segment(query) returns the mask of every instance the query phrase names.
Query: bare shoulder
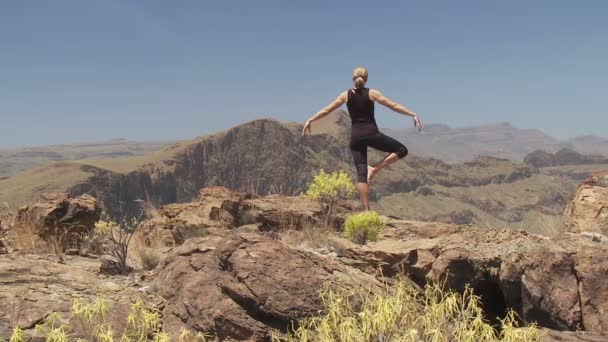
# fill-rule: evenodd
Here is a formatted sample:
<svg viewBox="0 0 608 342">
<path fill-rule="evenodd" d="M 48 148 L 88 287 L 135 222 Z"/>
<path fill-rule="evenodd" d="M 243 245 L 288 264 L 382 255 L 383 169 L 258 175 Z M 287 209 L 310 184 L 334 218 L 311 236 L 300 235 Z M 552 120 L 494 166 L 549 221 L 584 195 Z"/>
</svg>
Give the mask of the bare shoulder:
<svg viewBox="0 0 608 342">
<path fill-rule="evenodd" d="M 380 91 L 376 89 L 370 88 L 369 91 L 369 96 L 370 100 L 375 101 L 376 101 L 382 97 L 383 95 Z"/>
<path fill-rule="evenodd" d="M 343 91 L 345 92 L 340 93 L 337 99 L 340 101 L 345 102 L 348 100 L 348 96 L 347 91 Z"/>
</svg>

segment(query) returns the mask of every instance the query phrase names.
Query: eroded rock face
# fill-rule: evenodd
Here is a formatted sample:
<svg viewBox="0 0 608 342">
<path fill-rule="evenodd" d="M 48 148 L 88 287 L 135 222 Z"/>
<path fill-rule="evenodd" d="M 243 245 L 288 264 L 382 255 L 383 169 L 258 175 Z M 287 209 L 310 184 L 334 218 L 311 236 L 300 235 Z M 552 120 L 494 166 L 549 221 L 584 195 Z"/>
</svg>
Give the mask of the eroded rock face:
<svg viewBox="0 0 608 342">
<path fill-rule="evenodd" d="M 220 340 L 270 341 L 270 329 L 286 331 L 292 322 L 318 314 L 322 308 L 319 291 L 325 286 L 353 289 L 379 289 L 379 284 L 374 277 L 326 258 L 294 249 L 283 243 L 258 233 L 228 233 L 223 236 L 212 236 L 191 239 L 176 249 L 159 266 L 159 273 L 154 282 L 161 296 L 167 300 L 164 312 L 165 332 L 179 332 L 183 327 L 213 333 Z"/>
<path fill-rule="evenodd" d="M 195 202 L 180 204 L 172 204 L 161 207 L 158 211 L 160 215 L 143 223 L 142 229 L 148 234 L 160 233 L 166 246 L 178 245 L 192 237 L 202 236 L 212 230 L 236 229 L 240 227 L 254 227 L 259 231 L 277 231 L 285 229 L 302 229 L 305 225 L 318 226 L 325 222 L 325 210 L 319 202 L 305 199 L 301 197 L 268 196 L 262 197 L 230 190 L 223 187 L 211 187 L 203 189 L 200 193 L 199 199 Z M 342 207 L 337 208 L 335 217 L 331 222 L 336 228 L 341 227 L 344 215 L 354 209 L 347 203 L 342 203 Z"/>
<path fill-rule="evenodd" d="M 347 260 L 366 261 L 355 265 L 368 272 L 378 267 L 382 267 L 384 275 L 392 276 L 404 271 L 421 286 L 429 281 L 446 281 L 446 285 L 455 290 L 461 290 L 468 285 L 481 295 L 484 308 L 489 319 L 504 315 L 507 308 L 514 308 L 525 323 L 538 322 L 541 326 L 558 330 L 573 330 L 580 329 L 600 333 L 608 333 L 608 249 L 607 245 L 591 241 L 583 236 L 569 235 L 555 240 L 514 231 L 479 230 L 469 226 L 455 226 L 443 224 L 391 220 L 384 237 L 380 241 L 361 247 L 341 240 L 340 256 Z"/>
<path fill-rule="evenodd" d="M 98 204 L 96 199 L 88 195 L 83 195 L 76 197 L 72 197 L 67 194 L 57 194 L 53 193 L 43 195 L 41 199 L 36 203 L 19 209 L 14 222 L 15 225 L 24 224 L 31 225 L 42 239 L 46 241 L 53 235 L 64 234 L 69 234 L 73 236 L 81 236 L 89 232 L 100 218 L 101 208 Z"/>
<path fill-rule="evenodd" d="M 173 252 L 158 269 L 160 274 L 156 281 L 164 298 L 171 298 L 167 313 L 176 328 L 183 324 L 192 328 L 215 332 L 221 337 L 243 340 L 268 338 L 268 329 L 285 327 L 286 323 L 311 315 L 320 308 L 318 298 L 313 296 L 324 281 L 332 281 L 337 287 L 345 284 L 331 278 L 348 270 L 357 269 L 373 276 L 397 277 L 405 272 L 416 284 L 423 285 L 430 281 L 443 282 L 452 289 L 459 291 L 470 285 L 481 297 L 487 318 L 495 322 L 511 308 L 517 312 L 524 323 L 536 322 L 547 328 L 564 331 L 581 329 L 597 333 L 608 333 L 608 321 L 604 319 L 608 306 L 608 246 L 582 236 L 571 234 L 555 239 L 507 230 L 480 230 L 473 227 L 390 219 L 380 241 L 361 246 L 340 238 L 333 238 L 332 247 L 338 263 L 327 257 L 318 259 L 272 239 L 274 230 L 287 229 L 288 222 L 269 218 L 287 212 L 287 208 L 306 208 L 309 202 L 301 198 L 267 197 L 245 197 L 221 188 L 204 190 L 200 202 L 164 208 L 164 215 L 171 223 L 180 217 L 192 223 L 197 218 L 209 224 L 211 236 L 189 240 Z M 262 232 L 262 216 L 274 223 L 267 226 L 271 234 L 266 237 Z M 244 225 L 256 227 L 248 233 L 236 228 L 245 222 L 258 222 Z M 346 282 L 350 286 L 360 286 L 362 280 L 357 277 Z M 258 210 L 259 215 L 252 215 L 244 221 L 243 214 Z M 319 216 L 304 214 L 310 220 Z M 195 293 L 191 288 L 204 289 Z M 308 280 L 294 282 L 292 278 Z M 346 212 L 353 209 L 341 208 Z"/>
<path fill-rule="evenodd" d="M 140 298 L 151 305 L 156 305 L 161 302 L 152 294 L 142 294 L 118 279 L 112 280 L 97 275 L 96 271 L 99 267 L 99 260 L 73 256 L 6 255 L 0 257 L 0 336 L 8 340 L 13 326 L 19 326 L 31 334 L 36 324 L 41 323 L 49 314 L 56 312 L 66 319 L 70 316 L 70 310 L 74 299 L 78 299 L 88 302 L 92 302 L 97 298 L 107 299 L 111 307 L 107 321 L 115 327 L 117 335 L 125 328 L 129 311 L 129 305 Z M 72 325 L 78 334 L 78 323 L 74 320 Z"/>
<path fill-rule="evenodd" d="M 578 188 L 573 198 L 568 205 L 564 213 L 564 223 L 569 230 L 573 232 L 597 232 L 608 236 L 608 174 L 599 174 L 592 177 Z"/>
</svg>

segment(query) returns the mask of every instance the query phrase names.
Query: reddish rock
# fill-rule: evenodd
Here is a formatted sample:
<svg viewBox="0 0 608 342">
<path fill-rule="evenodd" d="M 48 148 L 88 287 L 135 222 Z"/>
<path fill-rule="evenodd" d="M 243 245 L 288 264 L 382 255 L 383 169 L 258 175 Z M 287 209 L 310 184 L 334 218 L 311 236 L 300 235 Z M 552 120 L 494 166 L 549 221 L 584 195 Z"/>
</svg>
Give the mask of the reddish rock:
<svg viewBox="0 0 608 342">
<path fill-rule="evenodd" d="M 368 272 L 381 267 L 384 274 L 390 276 L 406 273 L 421 286 L 430 281 L 445 282 L 450 289 L 463 290 L 465 286 L 471 286 L 481 297 L 488 319 L 503 315 L 507 308 L 513 308 L 525 323 L 537 322 L 544 327 L 559 330 L 585 330 L 597 333 L 608 333 L 608 271 L 608 246 L 573 234 L 554 239 L 535 236 L 524 232 L 484 230 L 468 227 L 395 220 L 389 220 L 384 236 L 377 242 L 362 246 L 342 244 L 338 254 L 349 264 Z"/>
<path fill-rule="evenodd" d="M 566 207 L 564 214 L 564 223 L 570 232 L 597 232 L 608 236 L 608 175 L 604 174 L 599 174 L 592 177 L 578 188 L 573 198 Z"/>
<path fill-rule="evenodd" d="M 294 249 L 283 243 L 257 233 L 239 234 L 228 233 L 228 235 L 192 239 L 174 250 L 158 267 L 159 273 L 154 282 L 161 296 L 167 300 L 163 315 L 165 320 L 164 330 L 177 333 L 183 327 L 213 333 L 220 340 L 235 340 L 270 341 L 270 328 L 286 331 L 290 324 L 306 317 L 317 315 L 322 309 L 319 292 L 325 286 L 348 289 L 379 289 L 379 283 L 371 276 L 328 259 Z"/>
<path fill-rule="evenodd" d="M 213 230 L 228 230 L 244 227 L 256 226 L 258 231 L 278 231 L 288 229 L 299 230 L 306 226 L 321 225 L 325 220 L 325 209 L 319 202 L 308 200 L 302 197 L 293 197 L 273 196 L 261 197 L 234 191 L 221 187 L 211 187 L 201 190 L 199 200 L 195 202 L 179 204 L 172 204 L 161 207 L 158 211 L 160 216 L 144 222 L 142 229 L 149 234 L 159 230 L 164 237 L 165 245 L 169 246 L 178 245 L 192 237 L 202 236 Z M 353 209 L 346 203 L 342 203 L 342 207 L 338 208 L 336 217 L 332 222 L 336 229 L 341 228 L 344 215 Z"/>
<path fill-rule="evenodd" d="M 100 219 L 101 208 L 98 204 L 96 199 L 88 195 L 83 195 L 76 197 L 72 197 L 67 194 L 45 194 L 37 203 L 20 208 L 16 216 L 14 224 L 24 224 L 31 225 L 39 236 L 46 241 L 52 236 L 59 234 L 68 234 L 73 237 L 77 237 L 86 234 L 93 229 L 95 224 Z"/>
</svg>

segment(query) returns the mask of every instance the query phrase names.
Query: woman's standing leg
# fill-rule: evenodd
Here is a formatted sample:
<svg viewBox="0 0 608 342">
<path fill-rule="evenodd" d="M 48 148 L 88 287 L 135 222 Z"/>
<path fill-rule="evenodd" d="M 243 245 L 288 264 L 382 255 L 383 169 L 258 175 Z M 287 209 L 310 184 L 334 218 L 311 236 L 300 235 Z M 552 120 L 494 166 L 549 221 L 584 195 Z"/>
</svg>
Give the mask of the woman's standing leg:
<svg viewBox="0 0 608 342">
<path fill-rule="evenodd" d="M 367 180 L 368 175 L 367 154 L 367 145 L 362 142 L 355 143 L 351 142 L 350 146 L 357 174 L 357 181 L 356 188 L 359 194 L 360 200 L 365 210 L 370 210 L 369 201 L 369 188 Z"/>
</svg>

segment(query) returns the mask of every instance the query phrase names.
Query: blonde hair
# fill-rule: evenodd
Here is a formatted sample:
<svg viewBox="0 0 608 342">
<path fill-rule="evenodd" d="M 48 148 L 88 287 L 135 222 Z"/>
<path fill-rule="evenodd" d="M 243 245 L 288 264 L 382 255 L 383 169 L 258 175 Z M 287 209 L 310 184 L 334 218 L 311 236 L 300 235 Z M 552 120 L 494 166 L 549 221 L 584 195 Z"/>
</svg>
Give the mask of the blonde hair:
<svg viewBox="0 0 608 342">
<path fill-rule="evenodd" d="M 359 89 L 364 87 L 367 81 L 368 77 L 368 72 L 366 68 L 362 66 L 358 67 L 356 67 L 353 71 L 353 77 L 352 77 L 355 87 L 355 88 Z"/>
</svg>

